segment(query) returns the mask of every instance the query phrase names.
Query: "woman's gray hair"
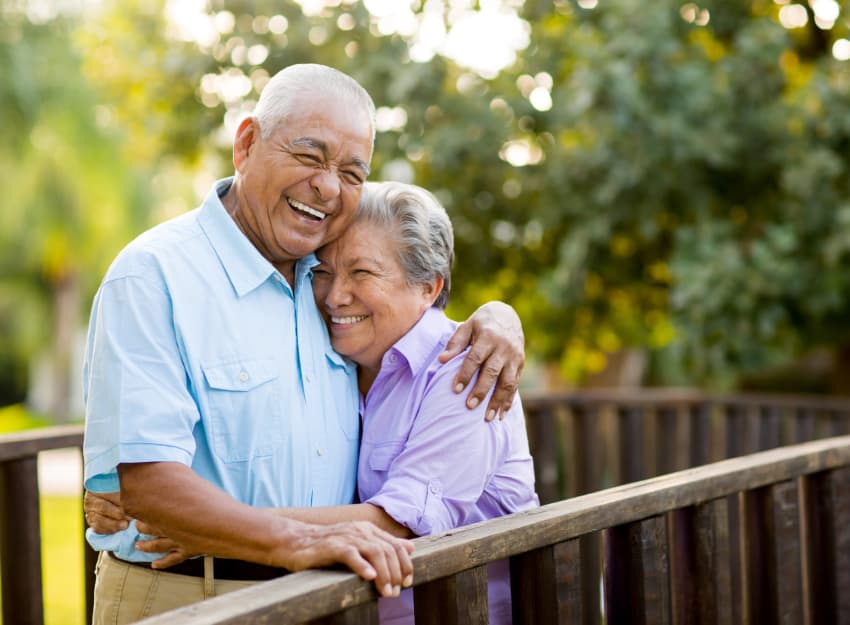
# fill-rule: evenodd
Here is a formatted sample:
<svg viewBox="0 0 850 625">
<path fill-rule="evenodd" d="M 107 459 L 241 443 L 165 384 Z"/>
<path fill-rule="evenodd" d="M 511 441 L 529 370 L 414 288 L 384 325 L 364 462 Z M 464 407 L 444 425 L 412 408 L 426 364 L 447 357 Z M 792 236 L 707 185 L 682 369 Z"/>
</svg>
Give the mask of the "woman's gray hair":
<svg viewBox="0 0 850 625">
<path fill-rule="evenodd" d="M 369 115 L 373 145 L 375 136 L 375 105 L 370 95 L 355 79 L 340 71 L 330 67 L 318 64 L 294 64 L 283 69 L 276 73 L 263 88 L 253 114 L 260 124 L 262 138 L 266 139 L 280 124 L 301 100 L 301 96 L 312 95 L 323 95 L 330 98 L 345 100 L 353 105 L 362 107 Z"/>
<path fill-rule="evenodd" d="M 451 285 L 451 272 L 454 260 L 452 224 L 445 210 L 433 194 L 418 186 L 397 182 L 366 182 L 363 187 L 361 199 L 355 218 L 355 222 L 363 221 L 390 229 L 396 235 L 398 259 L 410 285 L 431 284 L 438 276 L 443 278 L 443 288 L 432 306 L 443 309 L 447 306 Z"/>
</svg>

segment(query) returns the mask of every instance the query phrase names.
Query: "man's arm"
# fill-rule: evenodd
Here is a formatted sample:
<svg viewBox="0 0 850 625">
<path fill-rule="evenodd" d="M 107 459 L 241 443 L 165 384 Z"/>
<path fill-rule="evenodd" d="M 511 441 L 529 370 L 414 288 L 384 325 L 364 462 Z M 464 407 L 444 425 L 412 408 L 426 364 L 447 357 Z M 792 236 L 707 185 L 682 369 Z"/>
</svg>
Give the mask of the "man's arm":
<svg viewBox="0 0 850 625">
<path fill-rule="evenodd" d="M 495 389 L 488 404 L 485 420 L 490 421 L 498 415 L 501 419 L 511 406 L 518 387 L 518 382 L 525 360 L 522 324 L 515 310 L 503 302 L 490 302 L 478 308 L 468 320 L 460 325 L 447 344 L 439 359 L 443 364 L 471 345 L 465 359 L 453 382 L 455 393 L 463 391 L 476 372 L 480 370 L 478 378 L 468 396 L 467 407 L 473 409 L 480 403 L 495 384 Z"/>
<path fill-rule="evenodd" d="M 306 523 L 276 514 L 272 509 L 255 508 L 237 501 L 194 473 L 190 468 L 178 463 L 148 463 L 121 464 L 118 468 L 121 485 L 121 501 L 126 515 L 138 519 L 179 543 L 187 553 L 203 553 L 223 557 L 240 559 L 288 569 L 292 571 L 343 563 L 365 579 L 374 580 L 380 593 L 386 596 L 396 595 L 396 588 L 412 578 L 411 542 L 393 536 L 369 523 L 344 523 L 323 526 Z"/>
</svg>

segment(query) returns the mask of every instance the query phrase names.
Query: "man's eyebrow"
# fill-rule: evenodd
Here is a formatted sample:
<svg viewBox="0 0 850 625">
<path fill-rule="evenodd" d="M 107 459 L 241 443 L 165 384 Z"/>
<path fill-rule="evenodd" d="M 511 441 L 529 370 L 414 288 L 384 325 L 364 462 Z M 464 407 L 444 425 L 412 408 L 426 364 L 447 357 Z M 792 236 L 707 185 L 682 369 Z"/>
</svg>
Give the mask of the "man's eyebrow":
<svg viewBox="0 0 850 625">
<path fill-rule="evenodd" d="M 310 137 L 301 137 L 292 141 L 292 145 L 321 151 L 327 159 L 328 149 L 327 143 L 318 139 Z M 367 178 L 371 171 L 368 163 L 357 157 L 353 157 L 351 163 L 362 170 Z"/>
</svg>

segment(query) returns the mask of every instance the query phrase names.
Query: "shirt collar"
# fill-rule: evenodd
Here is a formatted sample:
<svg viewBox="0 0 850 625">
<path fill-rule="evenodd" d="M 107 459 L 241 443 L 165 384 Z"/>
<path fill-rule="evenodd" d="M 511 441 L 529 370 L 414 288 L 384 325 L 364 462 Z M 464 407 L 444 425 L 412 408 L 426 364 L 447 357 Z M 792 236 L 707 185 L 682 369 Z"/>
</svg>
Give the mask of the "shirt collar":
<svg viewBox="0 0 850 625">
<path fill-rule="evenodd" d="M 213 247 L 236 293 L 241 297 L 255 289 L 278 272 L 268 260 L 264 258 L 239 228 L 227 211 L 220 199 L 229 189 L 233 181 L 231 177 L 218 180 L 205 198 L 200 209 L 199 222 L 203 230 Z M 301 282 L 317 262 L 313 253 L 296 263 L 295 272 L 295 284 Z"/>
<path fill-rule="evenodd" d="M 417 323 L 400 339 L 394 344 L 382 361 L 382 370 L 387 361 L 387 356 L 393 353 L 401 355 L 408 364 L 412 373 L 416 375 L 433 360 L 433 355 L 436 350 L 442 351 L 447 342 L 446 331 L 451 329 L 452 323 L 445 315 L 441 309 L 431 307 L 425 311 Z"/>
</svg>

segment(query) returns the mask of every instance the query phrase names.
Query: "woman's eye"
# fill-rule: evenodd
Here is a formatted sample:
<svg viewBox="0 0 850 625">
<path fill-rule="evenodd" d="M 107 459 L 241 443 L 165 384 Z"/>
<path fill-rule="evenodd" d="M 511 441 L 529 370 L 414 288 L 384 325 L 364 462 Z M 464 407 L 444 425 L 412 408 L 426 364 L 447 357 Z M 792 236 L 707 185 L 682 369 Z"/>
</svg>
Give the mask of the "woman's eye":
<svg viewBox="0 0 850 625">
<path fill-rule="evenodd" d="M 330 276 L 330 272 L 326 270 L 320 269 L 313 269 L 312 271 L 314 278 L 325 279 L 329 277 Z"/>
</svg>

